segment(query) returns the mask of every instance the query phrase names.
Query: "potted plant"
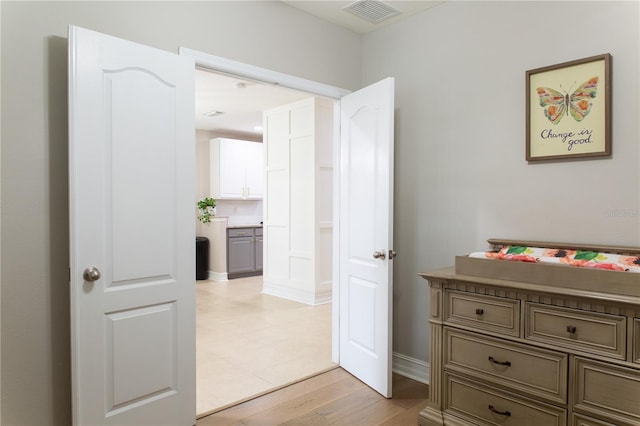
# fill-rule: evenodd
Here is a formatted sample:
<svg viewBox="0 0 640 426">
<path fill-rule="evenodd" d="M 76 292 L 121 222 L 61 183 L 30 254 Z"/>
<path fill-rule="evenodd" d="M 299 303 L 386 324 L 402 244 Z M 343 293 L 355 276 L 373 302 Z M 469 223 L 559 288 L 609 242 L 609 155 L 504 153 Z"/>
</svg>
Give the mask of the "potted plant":
<svg viewBox="0 0 640 426">
<path fill-rule="evenodd" d="M 198 208 L 200 213 L 197 217 L 202 223 L 211 223 L 211 217 L 215 215 L 215 209 L 216 203 L 215 199 L 209 197 L 205 197 L 200 199 L 197 203 Z"/>
</svg>

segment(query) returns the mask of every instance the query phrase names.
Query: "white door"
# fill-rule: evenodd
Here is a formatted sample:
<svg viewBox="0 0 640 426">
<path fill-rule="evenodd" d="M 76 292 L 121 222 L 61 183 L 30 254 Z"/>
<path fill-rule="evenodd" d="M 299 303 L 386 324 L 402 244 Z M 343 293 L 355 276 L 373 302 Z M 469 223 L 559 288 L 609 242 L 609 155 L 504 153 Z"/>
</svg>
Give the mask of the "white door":
<svg viewBox="0 0 640 426">
<path fill-rule="evenodd" d="M 69 27 L 69 132 L 70 200 L 72 376 L 73 419 L 75 425 L 195 425 L 195 270 L 194 73 L 194 60 L 76 27 Z"/>
<path fill-rule="evenodd" d="M 395 254 L 392 249 L 393 239 L 393 186 L 394 78 L 389 78 L 341 98 L 340 198 L 339 285 L 340 335 L 340 365 L 384 396 L 391 397 L 392 308 L 393 281 L 392 259 Z"/>
</svg>

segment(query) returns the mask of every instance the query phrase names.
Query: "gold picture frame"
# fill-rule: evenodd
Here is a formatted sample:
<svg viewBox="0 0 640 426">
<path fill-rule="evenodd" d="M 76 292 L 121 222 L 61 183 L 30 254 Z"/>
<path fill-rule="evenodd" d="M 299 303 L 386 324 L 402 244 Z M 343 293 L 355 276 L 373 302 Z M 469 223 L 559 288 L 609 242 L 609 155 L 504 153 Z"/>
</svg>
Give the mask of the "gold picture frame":
<svg viewBox="0 0 640 426">
<path fill-rule="evenodd" d="M 582 158 L 611 156 L 611 55 L 607 53 L 600 55 L 526 71 L 526 161 L 570 160 Z"/>
</svg>

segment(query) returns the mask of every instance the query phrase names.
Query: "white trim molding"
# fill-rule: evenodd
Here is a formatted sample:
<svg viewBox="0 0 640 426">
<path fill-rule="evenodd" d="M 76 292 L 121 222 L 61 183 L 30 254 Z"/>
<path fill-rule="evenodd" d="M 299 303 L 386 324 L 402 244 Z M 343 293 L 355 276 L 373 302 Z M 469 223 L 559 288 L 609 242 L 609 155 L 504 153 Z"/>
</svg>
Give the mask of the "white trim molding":
<svg viewBox="0 0 640 426">
<path fill-rule="evenodd" d="M 208 280 L 216 281 L 217 282 L 221 282 L 228 281 L 228 276 L 227 272 L 217 272 L 209 270 L 208 273 Z"/>
<path fill-rule="evenodd" d="M 285 87 L 335 99 L 339 99 L 352 92 L 351 91 L 317 82 L 240 62 L 182 47 L 179 50 L 180 55 L 186 55 L 194 58 L 196 66 L 215 71 L 240 77 L 262 82 L 273 85 Z"/>
<path fill-rule="evenodd" d="M 405 377 L 407 377 L 417 381 L 429 385 L 429 379 L 430 367 L 428 362 L 420 360 L 395 352 L 394 351 L 392 361 L 392 368 L 393 372 Z"/>
<path fill-rule="evenodd" d="M 269 295 L 286 299 L 313 306 L 332 302 L 332 296 L 331 287 L 317 292 L 311 292 L 277 284 L 272 283 L 267 280 L 264 280 L 262 294 Z"/>
</svg>

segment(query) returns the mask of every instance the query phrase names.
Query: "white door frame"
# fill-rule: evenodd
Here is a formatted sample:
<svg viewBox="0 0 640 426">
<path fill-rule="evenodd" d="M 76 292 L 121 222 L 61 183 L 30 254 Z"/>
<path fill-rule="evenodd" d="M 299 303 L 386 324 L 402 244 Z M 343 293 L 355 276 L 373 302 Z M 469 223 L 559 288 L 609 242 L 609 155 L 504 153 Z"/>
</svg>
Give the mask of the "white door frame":
<svg viewBox="0 0 640 426">
<path fill-rule="evenodd" d="M 280 86 L 305 92 L 314 95 L 326 97 L 334 100 L 334 140 L 333 204 L 332 291 L 332 362 L 339 364 L 339 276 L 340 268 L 339 245 L 340 241 L 339 210 L 340 190 L 340 99 L 352 91 L 267 69 L 186 48 L 180 46 L 178 54 L 193 57 L 196 67 L 216 72 L 227 74 L 276 86 Z"/>
</svg>

